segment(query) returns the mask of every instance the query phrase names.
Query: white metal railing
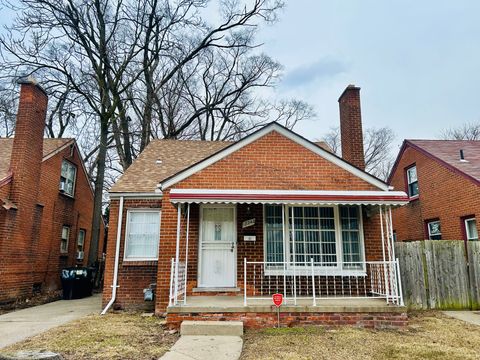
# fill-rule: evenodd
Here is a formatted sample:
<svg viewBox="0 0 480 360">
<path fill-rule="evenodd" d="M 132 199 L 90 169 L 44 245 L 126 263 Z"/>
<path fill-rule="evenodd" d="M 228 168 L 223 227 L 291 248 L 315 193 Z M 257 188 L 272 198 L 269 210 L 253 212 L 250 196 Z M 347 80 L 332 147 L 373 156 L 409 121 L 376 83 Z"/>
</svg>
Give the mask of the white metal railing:
<svg viewBox="0 0 480 360">
<path fill-rule="evenodd" d="M 186 263 L 182 261 L 178 261 L 178 266 L 173 257 L 171 260 L 170 294 L 169 297 L 169 306 L 176 305 L 181 301 L 185 302 L 186 298 Z"/>
<path fill-rule="evenodd" d="M 298 300 L 311 300 L 314 307 L 319 299 L 372 298 L 378 298 L 385 299 L 389 303 L 403 306 L 403 301 L 399 271 L 398 261 L 383 261 L 355 262 L 339 264 L 335 263 L 315 262 L 312 257 L 311 261 L 299 263 L 247 261 L 244 257 L 244 271 L 243 275 L 244 301 L 245 306 L 257 300 L 270 300 L 273 293 L 282 293 L 286 303 L 296 305 Z"/>
</svg>

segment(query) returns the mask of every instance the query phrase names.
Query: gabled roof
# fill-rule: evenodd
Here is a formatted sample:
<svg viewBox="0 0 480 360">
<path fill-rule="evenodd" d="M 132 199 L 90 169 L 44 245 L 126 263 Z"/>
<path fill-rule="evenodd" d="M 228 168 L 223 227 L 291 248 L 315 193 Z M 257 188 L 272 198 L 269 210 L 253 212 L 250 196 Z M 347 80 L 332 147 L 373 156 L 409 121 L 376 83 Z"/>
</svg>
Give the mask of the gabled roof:
<svg viewBox="0 0 480 360">
<path fill-rule="evenodd" d="M 398 155 L 387 182 L 390 182 L 393 175 L 403 154 L 408 146 L 420 152 L 426 156 L 434 160 L 453 171 L 466 177 L 480 185 L 480 141 L 470 140 L 423 140 L 405 139 Z M 463 150 L 465 161 L 461 161 L 460 156 L 460 150 Z"/>
<path fill-rule="evenodd" d="M 127 170 L 111 188 L 109 193 L 153 193 L 159 183 L 206 158 L 215 153 L 233 144 L 233 141 L 212 141 L 190 140 L 168 140 L 156 139 L 151 141 L 145 149 Z M 324 142 L 320 141 L 315 144 L 331 152 L 330 147 Z"/>
<path fill-rule="evenodd" d="M 277 131 L 328 160 L 333 162 L 383 190 L 387 190 L 389 186 L 382 181 L 347 162 L 334 154 L 325 142 L 312 142 L 291 131 L 275 122 L 273 122 L 236 142 L 228 141 L 171 140 L 152 140 L 150 143 L 110 190 L 110 194 L 132 193 L 139 194 L 153 194 L 160 183 L 164 188 L 185 178 L 259 138 L 271 131 Z"/>
<path fill-rule="evenodd" d="M 0 138 L 0 180 L 8 176 L 8 172 L 10 167 L 10 163 L 11 155 L 13 144 L 13 138 Z M 60 150 L 74 142 L 74 139 L 69 138 L 65 138 L 53 139 L 48 138 L 43 140 L 43 161 L 44 161 Z"/>
<path fill-rule="evenodd" d="M 363 170 L 356 167 L 340 157 L 334 154 L 313 142 L 310 141 L 281 125 L 276 122 L 273 122 L 238 141 L 224 148 L 183 170 L 171 176 L 160 182 L 158 187 L 163 190 L 220 160 L 232 153 L 253 142 L 271 132 L 275 131 L 309 150 L 349 172 L 367 182 L 377 187 L 382 190 L 388 190 L 389 186 L 381 180 Z"/>
</svg>

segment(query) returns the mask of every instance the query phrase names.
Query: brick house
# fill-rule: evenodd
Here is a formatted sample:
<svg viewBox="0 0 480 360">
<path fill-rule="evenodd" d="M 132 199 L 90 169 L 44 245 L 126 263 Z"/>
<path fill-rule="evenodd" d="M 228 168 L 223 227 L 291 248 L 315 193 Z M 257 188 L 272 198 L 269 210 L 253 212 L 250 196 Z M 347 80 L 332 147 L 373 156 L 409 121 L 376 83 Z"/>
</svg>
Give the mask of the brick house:
<svg viewBox="0 0 480 360">
<path fill-rule="evenodd" d="M 113 303 L 118 308 L 153 306 L 157 314 L 166 313 L 168 324 L 176 327 L 184 319 L 240 319 L 249 327 L 269 326 L 277 322 L 270 306 L 273 293 L 282 293 L 285 299 L 281 319 L 281 323 L 352 324 L 372 327 L 405 325 L 406 319 L 397 277 L 398 266 L 394 256 L 391 227 L 391 207 L 406 204 L 406 193 L 391 191 L 388 185 L 364 171 L 363 147 L 359 89 L 351 84 L 339 98 L 340 108 L 343 159 L 331 153 L 326 147 L 310 141 L 276 123 L 272 123 L 236 142 L 153 140 L 110 191 L 110 224 L 103 295 L 104 313 Z M 144 301 L 154 290 L 154 302 Z"/>
<path fill-rule="evenodd" d="M 40 86 L 32 79 L 22 79 L 21 90 L 14 138 L 0 138 L 0 303 L 5 303 L 20 298 L 28 297 L 37 292 L 60 289 L 60 271 L 64 266 L 86 265 L 90 243 L 93 205 L 93 194 L 75 139 L 43 139 L 47 103 L 47 96 Z M 103 242 L 98 248 L 103 249 Z"/>
<path fill-rule="evenodd" d="M 393 228 L 398 241 L 427 239 L 464 240 L 478 240 L 478 234 L 476 218 L 480 213 L 480 141 L 432 140 L 404 140 L 388 181 L 396 189 L 403 190 L 409 195 L 410 201 L 408 205 L 394 210 Z"/>
</svg>

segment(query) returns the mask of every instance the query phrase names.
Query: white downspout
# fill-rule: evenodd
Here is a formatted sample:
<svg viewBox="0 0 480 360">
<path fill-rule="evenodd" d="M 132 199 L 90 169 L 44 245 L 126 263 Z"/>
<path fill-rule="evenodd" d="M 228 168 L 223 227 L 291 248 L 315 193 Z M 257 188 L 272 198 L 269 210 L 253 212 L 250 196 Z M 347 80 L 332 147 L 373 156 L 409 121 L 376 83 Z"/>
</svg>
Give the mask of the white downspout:
<svg viewBox="0 0 480 360">
<path fill-rule="evenodd" d="M 108 310 L 116 300 L 116 296 L 117 288 L 119 260 L 120 250 L 121 232 L 122 228 L 123 212 L 124 198 L 122 195 L 120 198 L 119 214 L 118 219 L 117 234 L 115 254 L 114 273 L 113 277 L 112 290 L 112 294 L 111 299 L 101 313 L 101 315 L 105 315 Z"/>
</svg>

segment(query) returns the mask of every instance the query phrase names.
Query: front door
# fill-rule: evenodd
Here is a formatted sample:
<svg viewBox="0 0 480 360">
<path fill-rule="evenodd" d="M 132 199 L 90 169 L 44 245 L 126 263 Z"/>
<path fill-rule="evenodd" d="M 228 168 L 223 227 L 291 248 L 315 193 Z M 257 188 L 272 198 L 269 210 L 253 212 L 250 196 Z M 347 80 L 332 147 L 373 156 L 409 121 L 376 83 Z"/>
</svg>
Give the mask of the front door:
<svg viewBox="0 0 480 360">
<path fill-rule="evenodd" d="M 235 206 L 219 205 L 211 206 L 201 206 L 200 242 L 199 287 L 236 287 L 236 241 Z"/>
</svg>

